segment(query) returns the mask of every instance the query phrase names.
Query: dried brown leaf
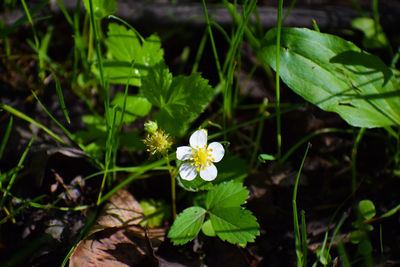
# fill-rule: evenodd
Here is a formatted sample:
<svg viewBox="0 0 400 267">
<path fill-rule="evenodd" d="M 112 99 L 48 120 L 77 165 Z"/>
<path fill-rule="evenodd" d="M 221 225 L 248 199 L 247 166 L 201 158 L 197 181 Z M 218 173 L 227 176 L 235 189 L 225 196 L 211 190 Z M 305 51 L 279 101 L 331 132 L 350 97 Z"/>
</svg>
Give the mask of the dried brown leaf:
<svg viewBox="0 0 400 267">
<path fill-rule="evenodd" d="M 124 189 L 113 195 L 105 206 L 103 213 L 98 219 L 95 226 L 87 238 L 80 241 L 72 254 L 70 258 L 70 267 L 87 266 L 105 267 L 108 266 L 118 267 L 137 266 L 158 266 L 158 259 L 154 256 L 154 252 L 162 241 L 164 240 L 166 229 L 160 228 L 145 230 L 138 225 L 143 216 L 142 210 L 140 205 L 128 191 Z"/>
</svg>

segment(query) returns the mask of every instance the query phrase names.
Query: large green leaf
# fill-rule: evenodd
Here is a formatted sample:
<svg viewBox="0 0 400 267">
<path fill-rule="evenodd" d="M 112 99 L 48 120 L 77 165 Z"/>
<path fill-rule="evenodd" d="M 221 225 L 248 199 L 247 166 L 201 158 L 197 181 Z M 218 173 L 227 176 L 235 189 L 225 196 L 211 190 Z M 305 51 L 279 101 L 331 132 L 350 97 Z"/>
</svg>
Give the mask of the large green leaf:
<svg viewBox="0 0 400 267">
<path fill-rule="evenodd" d="M 103 63 L 104 74 L 107 81 L 118 84 L 128 84 L 136 86 L 140 86 L 141 82 L 141 78 L 147 74 L 147 70 L 159 62 L 163 60 L 163 52 L 160 39 L 157 35 L 153 34 L 147 38 L 141 43 L 138 37 L 134 31 L 116 23 L 109 23 L 108 28 L 107 36 L 105 43 L 107 47 L 108 57 Z"/>
<path fill-rule="evenodd" d="M 184 244 L 194 239 L 194 238 L 199 232 L 202 226 L 205 216 L 206 210 L 200 207 L 190 207 L 181 212 L 176 219 L 173 224 L 169 232 L 168 231 L 168 236 L 175 245 Z"/>
<path fill-rule="evenodd" d="M 389 68 L 377 57 L 361 50 L 354 44 L 334 35 L 320 33 L 308 29 L 292 28 L 282 28 L 280 55 L 280 77 L 294 91 L 308 101 L 327 111 L 336 112 L 351 125 L 361 127 L 380 127 L 400 124 L 400 88 L 393 71 Z M 275 70 L 276 64 L 276 29 L 272 29 L 267 33 L 262 42 L 261 51 L 261 58 Z"/>
<path fill-rule="evenodd" d="M 148 75 L 142 79 L 141 93 L 154 105 L 160 108 L 155 117 L 160 127 L 170 134 L 176 136 L 181 136 L 185 134 L 190 123 L 200 115 L 213 98 L 213 90 L 206 79 L 203 79 L 199 73 L 193 73 L 188 76 L 181 75 L 173 77 L 164 63 L 161 62 L 149 70 Z"/>
</svg>

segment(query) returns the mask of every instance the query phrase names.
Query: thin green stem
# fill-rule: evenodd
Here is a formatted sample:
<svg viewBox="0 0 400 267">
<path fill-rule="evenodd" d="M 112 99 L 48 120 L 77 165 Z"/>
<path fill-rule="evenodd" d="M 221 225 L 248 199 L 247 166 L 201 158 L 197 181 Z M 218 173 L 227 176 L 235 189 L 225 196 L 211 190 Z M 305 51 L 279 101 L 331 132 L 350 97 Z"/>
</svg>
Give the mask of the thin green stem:
<svg viewBox="0 0 400 267">
<path fill-rule="evenodd" d="M 8 184 L 6 189 L 3 193 L 2 200 L 1 198 L 0 205 L 0 211 L 3 206 L 6 199 L 11 189 L 18 174 L 18 172 L 17 172 L 13 174 Z M 28 152 L 30 149 L 36 137 L 36 135 L 34 135 L 31 139 L 23 153 L 17 165 L 18 170 L 19 169 L 21 168 L 24 161 Z"/>
<path fill-rule="evenodd" d="M 166 152 L 165 157 L 165 159 L 171 179 L 171 190 L 172 212 L 173 220 L 177 219 L 176 218 L 176 181 L 176 177 L 175 173 L 172 169 L 169 158 L 168 154 Z"/>
<path fill-rule="evenodd" d="M 303 260 L 302 263 L 303 266 L 307 266 L 307 253 L 308 249 L 307 240 L 307 232 L 306 228 L 305 211 L 303 210 L 301 210 L 301 226 L 302 232 L 301 230 L 302 235 L 301 239 L 302 257 Z"/>
<path fill-rule="evenodd" d="M 259 123 L 255 140 L 255 146 L 253 150 L 250 162 L 250 168 L 252 169 L 257 158 L 257 155 L 259 151 L 259 148 L 262 136 L 264 125 L 264 120 L 261 120 Z M 264 114 L 265 111 L 267 106 L 267 102 L 266 104 L 265 101 L 261 104 L 260 113 L 263 114 Z"/>
<path fill-rule="evenodd" d="M 163 165 L 165 163 L 165 159 L 161 159 L 159 160 L 154 162 L 143 166 L 138 167 L 137 172 L 133 174 L 119 183 L 106 194 L 102 197 L 100 203 L 98 204 L 101 204 L 114 194 L 116 192 L 134 180 L 139 179 L 141 175 L 142 175 L 146 172 L 154 169 L 158 167 Z M 174 157 L 175 153 L 171 153 L 168 157 Z"/>
<path fill-rule="evenodd" d="M 283 0 L 279 0 L 278 6 L 277 27 L 276 53 L 276 101 L 277 107 L 276 105 L 277 119 L 276 123 L 277 129 L 277 159 L 280 160 L 281 156 L 282 139 L 281 136 L 281 124 L 280 103 L 280 81 L 279 70 L 280 48 L 281 31 L 282 25 L 282 18 Z"/>
<path fill-rule="evenodd" d="M 207 39 L 208 36 L 206 31 L 205 31 L 199 44 L 198 48 L 193 65 L 191 73 L 195 73 L 197 71 L 199 64 L 201 58 L 204 51 L 205 46 Z"/>
<path fill-rule="evenodd" d="M 26 14 L 28 20 L 31 26 L 33 34 L 35 45 L 38 50 L 39 48 L 39 40 L 37 36 L 33 21 L 29 10 L 26 4 L 25 0 L 21 0 L 22 5 Z"/>
<path fill-rule="evenodd" d="M 211 44 L 214 57 L 220 82 L 221 82 L 225 79 L 223 77 L 219 59 L 218 56 L 214 39 L 212 31 L 211 26 L 210 20 L 208 16 L 208 13 L 206 5 L 205 0 L 202 0 L 203 7 L 204 13 L 205 18 L 207 26 L 207 31 L 208 29 Z"/>
<path fill-rule="evenodd" d="M 300 176 L 301 172 L 311 144 L 309 143 L 304 154 L 299 170 L 297 174 L 296 181 L 294 187 L 292 201 L 294 230 L 295 236 L 295 245 L 296 249 L 297 261 L 298 266 L 303 266 L 303 260 L 302 262 L 303 255 L 302 250 L 302 246 L 299 223 L 298 218 L 297 205 L 296 200 L 297 202 L 297 193 Z"/>
<path fill-rule="evenodd" d="M 361 128 L 358 133 L 353 146 L 352 153 L 352 193 L 354 194 L 356 190 L 357 186 L 357 176 L 356 171 L 357 173 L 356 163 L 357 153 L 358 147 L 360 143 L 366 128 Z"/>
</svg>

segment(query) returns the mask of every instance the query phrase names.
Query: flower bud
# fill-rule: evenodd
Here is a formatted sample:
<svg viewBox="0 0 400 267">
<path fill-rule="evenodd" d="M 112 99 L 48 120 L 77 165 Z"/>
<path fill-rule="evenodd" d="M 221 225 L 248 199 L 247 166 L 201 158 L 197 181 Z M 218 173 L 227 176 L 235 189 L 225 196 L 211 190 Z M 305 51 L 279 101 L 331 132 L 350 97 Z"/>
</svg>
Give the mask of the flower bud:
<svg viewBox="0 0 400 267">
<path fill-rule="evenodd" d="M 158 125 L 156 121 L 147 121 L 144 125 L 144 127 L 145 131 L 151 134 L 156 132 L 158 128 Z"/>
</svg>

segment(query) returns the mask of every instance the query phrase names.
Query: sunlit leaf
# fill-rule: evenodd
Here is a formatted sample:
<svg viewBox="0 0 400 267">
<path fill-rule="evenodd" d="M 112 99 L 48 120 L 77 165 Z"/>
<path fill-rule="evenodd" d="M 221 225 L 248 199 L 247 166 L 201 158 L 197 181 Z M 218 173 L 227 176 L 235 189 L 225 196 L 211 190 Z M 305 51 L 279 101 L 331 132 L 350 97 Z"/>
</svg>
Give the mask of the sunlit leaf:
<svg viewBox="0 0 400 267">
<path fill-rule="evenodd" d="M 141 93 L 154 105 L 160 108 L 155 117 L 160 127 L 173 136 L 181 136 L 185 134 L 191 122 L 195 120 L 211 101 L 213 96 L 213 90 L 206 79 L 202 78 L 199 73 L 193 73 L 188 76 L 179 75 L 173 78 L 166 66 L 162 62 L 155 67 L 149 70 L 148 75 L 142 79 Z"/>
<path fill-rule="evenodd" d="M 123 120 L 124 123 L 130 123 L 136 119 L 136 115 L 142 117 L 146 115 L 150 112 L 152 106 L 150 102 L 146 98 L 134 95 L 127 95 L 125 105 L 125 110 Z M 117 93 L 114 98 L 110 105 L 117 106 L 116 110 L 117 112 L 116 120 L 119 122 L 121 118 L 122 111 L 124 103 L 124 94 L 120 93 Z"/>
<path fill-rule="evenodd" d="M 168 236 L 175 245 L 184 244 L 192 240 L 196 237 L 199 232 L 201 228 L 206 214 L 206 210 L 200 207 L 191 207 L 186 209 L 178 215 L 171 228 L 169 232 L 168 231 Z"/>
<path fill-rule="evenodd" d="M 361 127 L 380 127 L 400 124 L 400 92 L 398 82 L 395 77 L 395 71 L 389 68 L 377 57 L 361 50 L 352 43 L 333 35 L 325 34 L 306 29 L 294 28 L 282 28 L 280 55 L 280 77 L 289 87 L 308 101 L 327 111 L 336 112 L 351 125 Z M 276 66 L 276 29 L 272 29 L 267 33 L 262 42 L 261 56 L 274 70 Z"/>
<path fill-rule="evenodd" d="M 142 43 L 134 31 L 116 23 L 110 23 L 108 26 L 107 38 L 105 40 L 109 57 L 103 61 L 103 66 L 104 74 L 107 81 L 118 84 L 128 84 L 136 86 L 140 86 L 141 82 L 141 78 L 147 74 L 148 69 L 163 60 L 163 51 L 161 47 L 161 42 L 159 37 L 154 34 L 145 39 Z M 94 69 L 95 73 L 99 70 Z"/>
<path fill-rule="evenodd" d="M 245 203 L 245 202 L 248 197 L 248 192 L 246 188 L 240 183 L 230 182 L 226 182 L 228 183 L 223 183 L 216 185 L 213 189 L 208 192 L 205 205 L 206 205 L 207 209 L 211 210 L 216 209 L 227 207 L 237 207 Z"/>
<path fill-rule="evenodd" d="M 251 212 L 241 207 L 232 207 L 228 208 L 224 208 L 214 209 L 210 212 L 210 219 L 212 223 L 213 228 L 217 236 L 221 238 L 221 240 L 227 241 L 231 243 L 240 245 L 245 246 L 249 242 L 253 242 L 258 234 L 259 236 L 259 225 L 257 222 L 256 217 L 253 216 Z"/>
</svg>

